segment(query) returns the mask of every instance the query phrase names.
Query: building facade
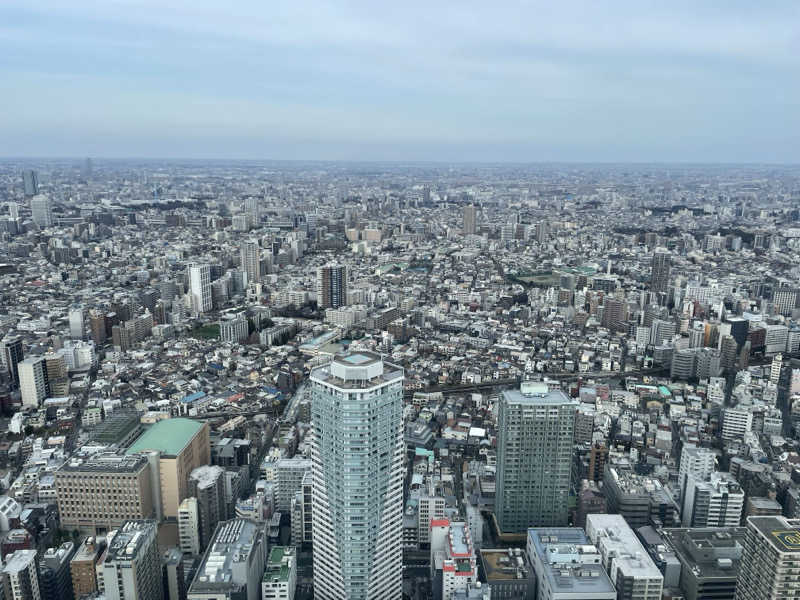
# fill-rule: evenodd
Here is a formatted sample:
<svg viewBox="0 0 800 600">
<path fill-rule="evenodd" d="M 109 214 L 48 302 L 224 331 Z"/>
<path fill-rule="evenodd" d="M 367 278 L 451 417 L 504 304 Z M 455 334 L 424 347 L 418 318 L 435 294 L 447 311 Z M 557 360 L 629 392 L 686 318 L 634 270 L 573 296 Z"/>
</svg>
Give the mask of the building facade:
<svg viewBox="0 0 800 600">
<path fill-rule="evenodd" d="M 532 526 L 563 526 L 567 523 L 575 415 L 578 403 L 560 391 L 549 391 L 540 384 L 523 383 L 520 390 L 505 390 L 500 400 L 498 423 L 497 476 L 495 513 L 500 531 L 508 533 L 522 533 Z"/>
<path fill-rule="evenodd" d="M 375 600 L 401 597 L 402 578 L 403 454 L 403 371 L 375 354 L 364 352 L 335 357 L 331 363 L 313 370 L 310 377 L 312 388 L 313 531 L 314 588 L 317 595 L 328 600 Z"/>
</svg>

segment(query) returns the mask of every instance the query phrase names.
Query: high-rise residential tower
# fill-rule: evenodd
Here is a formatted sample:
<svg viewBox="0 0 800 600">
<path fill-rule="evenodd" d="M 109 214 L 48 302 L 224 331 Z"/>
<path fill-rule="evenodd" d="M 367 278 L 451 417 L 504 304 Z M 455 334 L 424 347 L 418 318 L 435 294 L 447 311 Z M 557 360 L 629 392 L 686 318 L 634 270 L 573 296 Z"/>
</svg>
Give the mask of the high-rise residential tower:
<svg viewBox="0 0 800 600">
<path fill-rule="evenodd" d="M 669 252 L 663 249 L 658 249 L 655 252 L 651 261 L 651 276 L 650 289 L 654 292 L 667 292 L 670 284 L 671 258 Z"/>
<path fill-rule="evenodd" d="M 254 240 L 245 240 L 241 246 L 241 269 L 247 273 L 247 282 L 261 282 L 261 277 L 260 268 L 261 250 L 258 242 Z"/>
<path fill-rule="evenodd" d="M 312 518 L 315 597 L 331 600 L 396 600 L 402 596 L 402 577 L 403 455 L 403 370 L 371 352 L 353 352 L 333 359 L 329 364 L 315 368 L 310 377 L 312 388 L 312 415 L 313 505 Z"/>
<path fill-rule="evenodd" d="M 210 266 L 206 264 L 192 264 L 189 268 L 190 291 L 192 300 L 192 308 L 195 313 L 202 313 L 210 311 L 212 307 L 212 301 L 210 275 Z"/>
<path fill-rule="evenodd" d="M 465 234 L 475 234 L 477 230 L 477 207 L 471 204 L 463 207 L 463 229 Z"/>
<path fill-rule="evenodd" d="M 317 269 L 317 298 L 318 308 L 322 309 L 329 308 L 337 308 L 347 305 L 347 267 L 342 265 L 326 265 Z"/>
<path fill-rule="evenodd" d="M 499 403 L 497 457 L 496 504 L 495 513 L 500 531 L 510 533 L 522 533 L 529 527 L 548 527 L 567 525 L 573 438 L 577 400 L 568 398 L 562 391 L 548 391 L 546 384 L 523 382 L 519 390 L 504 391 Z"/>
</svg>

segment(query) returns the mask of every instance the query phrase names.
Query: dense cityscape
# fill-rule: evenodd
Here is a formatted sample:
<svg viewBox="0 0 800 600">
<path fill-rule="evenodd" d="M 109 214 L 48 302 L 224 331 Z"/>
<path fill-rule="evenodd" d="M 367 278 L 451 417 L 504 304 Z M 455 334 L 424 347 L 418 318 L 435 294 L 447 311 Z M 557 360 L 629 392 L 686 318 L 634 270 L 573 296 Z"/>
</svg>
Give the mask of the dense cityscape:
<svg viewBox="0 0 800 600">
<path fill-rule="evenodd" d="M 84 159 L 0 161 L 0 486 L 0 552 L 5 599 L 273 600 L 750 599 L 799 597 L 800 578 L 800 168 L 773 166 L 130 161 Z"/>
</svg>

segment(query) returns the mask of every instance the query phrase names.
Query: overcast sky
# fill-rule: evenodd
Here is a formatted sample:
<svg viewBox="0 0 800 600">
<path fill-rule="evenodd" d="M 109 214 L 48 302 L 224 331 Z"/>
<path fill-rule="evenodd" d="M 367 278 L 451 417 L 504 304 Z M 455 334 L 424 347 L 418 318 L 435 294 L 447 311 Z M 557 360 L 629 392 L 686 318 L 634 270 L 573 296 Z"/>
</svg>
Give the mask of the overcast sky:
<svg viewBox="0 0 800 600">
<path fill-rule="evenodd" d="M 0 156 L 188 157 L 291 159 L 376 159 L 387 160 L 800 162 L 800 1 L 718 1 L 457 2 L 405 0 L 401 2 L 235 1 L 0 0 Z"/>
</svg>

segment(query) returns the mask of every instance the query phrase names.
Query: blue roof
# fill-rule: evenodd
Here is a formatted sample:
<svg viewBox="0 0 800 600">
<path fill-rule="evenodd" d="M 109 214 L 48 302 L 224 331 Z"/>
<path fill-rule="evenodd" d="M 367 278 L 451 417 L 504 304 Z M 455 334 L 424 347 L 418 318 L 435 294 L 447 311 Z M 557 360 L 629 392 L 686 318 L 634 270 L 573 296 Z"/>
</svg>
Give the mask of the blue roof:
<svg viewBox="0 0 800 600">
<path fill-rule="evenodd" d="M 207 365 L 211 368 L 216 370 L 220 370 L 224 369 L 223 365 L 213 362 L 211 362 Z"/>
<path fill-rule="evenodd" d="M 191 403 L 202 398 L 206 396 L 206 392 L 201 391 L 188 395 L 181 399 L 181 402 L 186 403 Z"/>
</svg>

